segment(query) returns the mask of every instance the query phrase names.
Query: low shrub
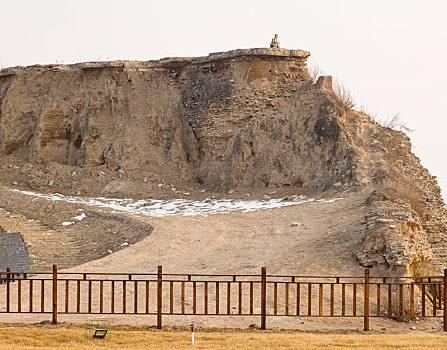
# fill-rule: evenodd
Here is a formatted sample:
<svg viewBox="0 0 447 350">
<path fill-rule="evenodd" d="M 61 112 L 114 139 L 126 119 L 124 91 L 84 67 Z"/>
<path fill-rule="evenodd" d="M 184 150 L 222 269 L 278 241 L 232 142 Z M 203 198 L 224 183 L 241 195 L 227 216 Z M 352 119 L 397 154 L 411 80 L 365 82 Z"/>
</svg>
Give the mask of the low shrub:
<svg viewBox="0 0 447 350">
<path fill-rule="evenodd" d="M 410 183 L 393 182 L 389 181 L 384 183 L 382 187 L 382 191 L 395 200 L 398 199 L 403 199 L 407 200 L 412 208 L 418 215 L 422 220 L 424 217 L 426 212 L 425 207 L 422 201 L 420 200 L 419 191 L 414 188 Z"/>
</svg>

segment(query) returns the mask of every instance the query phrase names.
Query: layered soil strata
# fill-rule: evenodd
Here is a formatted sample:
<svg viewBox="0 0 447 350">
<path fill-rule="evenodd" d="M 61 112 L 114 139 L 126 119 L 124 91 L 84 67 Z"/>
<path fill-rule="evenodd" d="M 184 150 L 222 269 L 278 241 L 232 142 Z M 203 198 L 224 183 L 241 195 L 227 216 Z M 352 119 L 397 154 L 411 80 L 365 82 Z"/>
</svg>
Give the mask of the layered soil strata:
<svg viewBox="0 0 447 350">
<path fill-rule="evenodd" d="M 83 63 L 71 65 L 41 65 L 3 69 L 0 73 L 0 181 L 8 186 L 67 194 L 145 197 L 176 197 L 208 191 L 261 191 L 267 188 L 286 189 L 295 193 L 321 193 L 329 191 L 377 190 L 386 197 L 371 201 L 364 220 L 361 239 L 354 253 L 361 265 L 412 274 L 423 261 L 438 270 L 447 266 L 445 206 L 435 177 L 431 176 L 412 152 L 409 139 L 404 133 L 381 126 L 370 117 L 349 107 L 333 90 L 331 77 L 324 76 L 313 82 L 306 68 L 307 51 L 276 49 L 248 49 L 230 51 L 197 58 L 172 58 L 143 62 L 122 61 Z M 394 188 L 387 183 L 391 180 L 402 188 Z"/>
</svg>

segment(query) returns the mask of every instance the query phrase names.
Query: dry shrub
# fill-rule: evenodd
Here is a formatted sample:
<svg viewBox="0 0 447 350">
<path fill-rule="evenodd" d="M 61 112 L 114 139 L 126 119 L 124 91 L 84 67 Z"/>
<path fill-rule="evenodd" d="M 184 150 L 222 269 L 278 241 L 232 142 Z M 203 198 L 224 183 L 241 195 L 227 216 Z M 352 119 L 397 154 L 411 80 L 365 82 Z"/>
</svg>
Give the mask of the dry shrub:
<svg viewBox="0 0 447 350">
<path fill-rule="evenodd" d="M 429 276 L 436 276 L 437 272 L 434 268 L 432 262 L 424 259 L 413 263 L 411 263 L 409 272 L 414 278 L 415 276 L 415 281 L 420 283 L 423 282 L 427 283 L 429 280 Z M 441 305 L 444 305 L 444 288 L 443 283 L 439 284 L 426 284 L 425 291 L 428 298 L 427 303 L 428 304 L 427 308 L 429 308 L 433 305 L 432 301 L 434 296 L 436 295 L 436 300 L 440 301 Z M 432 277 L 432 282 L 438 282 L 444 280 L 441 278 L 436 278 Z M 416 286 L 422 291 L 421 284 Z"/>
<path fill-rule="evenodd" d="M 391 181 L 383 184 L 382 191 L 395 200 L 398 199 L 403 199 L 407 200 L 414 211 L 418 214 L 421 219 L 424 218 L 425 213 L 425 209 L 424 205 L 420 199 L 418 195 L 418 191 L 409 183 L 391 182 Z"/>
<path fill-rule="evenodd" d="M 360 102 L 360 105 L 358 107 L 358 111 L 359 111 L 368 116 L 372 118 L 376 121 L 377 121 L 377 117 L 378 117 L 377 113 L 373 113 L 368 107 L 367 105 L 362 102 Z"/>
<path fill-rule="evenodd" d="M 337 99 L 338 104 L 345 110 L 352 109 L 355 105 L 355 100 L 350 90 L 345 87 L 342 83 L 335 79 L 333 89 Z M 313 60 L 308 66 L 307 70 L 309 76 L 315 84 L 320 76 L 324 75 L 324 71 L 321 71 L 317 61 Z"/>
<path fill-rule="evenodd" d="M 381 122 L 381 125 L 387 128 L 389 128 L 395 130 L 402 131 L 408 133 L 412 132 L 413 130 L 408 127 L 400 122 L 400 114 L 397 114 L 392 117 L 393 118 L 388 119 L 385 121 Z"/>
<path fill-rule="evenodd" d="M 334 92 L 337 98 L 337 100 L 341 107 L 345 109 L 345 110 L 352 109 L 355 105 L 354 98 L 351 92 L 342 84 L 339 81 L 335 80 L 334 87 Z"/>
<path fill-rule="evenodd" d="M 417 278 L 421 277 L 430 276 L 433 274 L 433 266 L 432 262 L 424 259 L 420 260 L 413 263 L 409 266 L 410 274 L 411 275 Z"/>
<path fill-rule="evenodd" d="M 312 62 L 308 67 L 308 73 L 314 84 L 322 74 L 322 72 L 321 72 L 318 64 L 316 61 L 312 61 Z"/>
</svg>

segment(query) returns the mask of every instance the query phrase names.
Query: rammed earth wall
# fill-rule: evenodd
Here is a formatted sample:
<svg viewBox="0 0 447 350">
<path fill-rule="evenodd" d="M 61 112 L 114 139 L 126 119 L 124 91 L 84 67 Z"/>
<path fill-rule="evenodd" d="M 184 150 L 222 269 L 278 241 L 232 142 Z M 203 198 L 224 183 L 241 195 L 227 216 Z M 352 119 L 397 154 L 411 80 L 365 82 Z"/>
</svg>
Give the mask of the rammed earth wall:
<svg viewBox="0 0 447 350">
<path fill-rule="evenodd" d="M 134 191 L 131 185 L 147 177 L 169 183 L 183 183 L 193 187 L 220 191 L 238 188 L 291 187 L 299 191 L 354 190 L 365 187 L 378 190 L 387 181 L 401 183 L 417 196 L 423 210 L 418 212 L 406 202 L 393 201 L 393 211 L 372 206 L 364 232 L 363 246 L 356 253 L 360 263 L 411 272 L 410 266 L 423 258 L 431 259 L 436 269 L 447 267 L 446 212 L 437 182 L 420 163 L 419 159 L 411 152 L 410 140 L 403 133 L 383 127 L 367 115 L 349 108 L 334 92 L 331 77 L 321 77 L 315 83 L 307 73 L 306 60 L 310 53 L 301 50 L 269 49 L 260 48 L 225 52 L 197 58 L 172 58 L 143 62 L 122 61 L 83 63 L 72 65 L 41 65 L 0 69 L 0 154 L 18 158 L 24 163 L 18 169 L 5 167 L 8 178 L 24 188 L 47 190 L 50 183 L 54 191 L 71 194 L 84 189 L 83 180 L 94 184 L 92 194 L 148 195 L 157 190 L 157 182 L 147 190 L 141 186 Z M 121 181 L 100 185 L 95 167 L 103 167 Z M 121 188 L 130 183 L 125 194 Z"/>
</svg>

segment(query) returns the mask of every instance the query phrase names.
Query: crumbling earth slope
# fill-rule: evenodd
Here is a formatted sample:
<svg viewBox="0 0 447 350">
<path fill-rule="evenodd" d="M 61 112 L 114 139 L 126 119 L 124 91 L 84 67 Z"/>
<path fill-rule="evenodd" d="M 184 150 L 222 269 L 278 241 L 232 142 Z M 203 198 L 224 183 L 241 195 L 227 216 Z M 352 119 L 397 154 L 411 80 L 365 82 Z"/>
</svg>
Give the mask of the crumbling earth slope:
<svg viewBox="0 0 447 350">
<path fill-rule="evenodd" d="M 412 154 L 410 140 L 404 133 L 383 127 L 366 115 L 351 109 L 333 90 L 331 77 L 324 76 L 315 81 L 309 76 L 306 66 L 308 52 L 300 50 L 274 49 L 248 49 L 213 54 L 197 58 L 168 58 L 157 61 L 137 62 L 122 61 L 8 68 L 0 71 L 0 162 L 1 182 L 9 187 L 66 194 L 169 198 L 191 196 L 199 198 L 204 190 L 218 195 L 224 193 L 260 193 L 275 188 L 280 192 L 300 194 L 349 193 L 367 191 L 365 215 L 354 234 L 356 245 L 352 252 L 360 266 L 375 267 L 393 273 L 417 273 L 424 267 L 439 269 L 447 266 L 445 206 L 436 181 Z M 11 208 L 13 204 L 0 198 L 0 206 Z M 14 208 L 26 215 L 27 208 Z"/>
</svg>

